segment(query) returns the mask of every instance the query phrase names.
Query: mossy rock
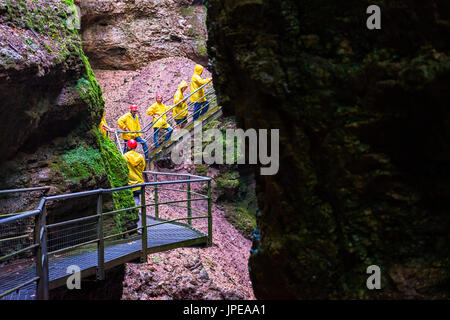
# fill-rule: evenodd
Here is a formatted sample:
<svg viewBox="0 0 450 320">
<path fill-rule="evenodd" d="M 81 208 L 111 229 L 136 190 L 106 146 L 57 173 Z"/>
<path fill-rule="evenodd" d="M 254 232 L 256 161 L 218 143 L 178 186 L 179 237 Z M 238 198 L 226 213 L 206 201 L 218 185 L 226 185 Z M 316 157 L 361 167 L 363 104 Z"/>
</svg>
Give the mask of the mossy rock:
<svg viewBox="0 0 450 320">
<path fill-rule="evenodd" d="M 239 188 L 239 172 L 234 171 L 232 172 L 226 172 L 215 178 L 215 182 L 213 186 L 215 192 L 216 192 L 218 201 L 223 200 L 233 201 L 237 197 Z"/>
<path fill-rule="evenodd" d="M 195 165 L 195 168 L 194 168 L 196 175 L 206 176 L 210 171 L 210 170 L 209 166 L 200 164 L 199 165 Z"/>
<path fill-rule="evenodd" d="M 255 296 L 260 299 L 361 299 L 448 298 L 450 273 L 440 273 L 438 265 L 448 265 L 450 259 L 447 227 L 449 200 L 446 190 L 450 189 L 448 130 L 450 98 L 445 90 L 450 84 L 450 30 L 443 20 L 448 20 L 449 4 L 444 1 L 342 1 L 338 6 L 331 0 L 303 1 L 255 1 L 209 0 L 208 5 L 208 52 L 213 63 L 214 86 L 225 115 L 236 115 L 238 126 L 244 128 L 280 128 L 280 169 L 276 176 L 257 176 L 260 238 L 255 237 L 249 264 Z M 364 18 L 368 6 L 377 3 L 382 9 L 382 30 L 367 31 Z M 367 267 L 374 263 L 382 268 L 382 290 L 366 290 Z M 421 283 L 425 272 L 433 276 Z"/>
<path fill-rule="evenodd" d="M 108 138 L 104 136 L 96 129 L 95 130 L 101 152 L 101 159 L 107 173 L 108 180 L 110 184 L 111 188 L 121 187 L 127 185 L 129 180 L 128 175 L 128 168 L 125 160 L 118 150 L 116 145 Z M 133 228 L 138 218 L 137 216 L 138 212 L 137 209 L 123 212 L 114 215 L 117 231 L 125 231 Z M 119 210 L 136 206 L 133 199 L 133 194 L 131 189 L 126 190 L 118 191 L 112 193 L 113 201 L 115 210 Z"/>
</svg>

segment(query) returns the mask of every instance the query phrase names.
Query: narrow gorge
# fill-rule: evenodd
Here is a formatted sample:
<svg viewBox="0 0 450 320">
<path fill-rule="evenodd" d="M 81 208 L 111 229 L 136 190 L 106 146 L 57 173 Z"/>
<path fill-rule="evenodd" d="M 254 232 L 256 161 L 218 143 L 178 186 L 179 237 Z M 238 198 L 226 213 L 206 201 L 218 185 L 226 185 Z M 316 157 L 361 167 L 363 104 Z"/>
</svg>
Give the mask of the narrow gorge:
<svg viewBox="0 0 450 320">
<path fill-rule="evenodd" d="M 206 52 L 206 9 L 203 5 L 182 1 L 99 1 L 80 0 L 63 4 L 58 1 L 35 2 L 25 1 L 6 1 L 3 6 L 2 27 L 13 31 L 12 37 L 5 31 L 1 42 L 6 48 L 1 51 L 9 59 L 2 59 L 5 69 L 2 94 L 15 90 L 15 95 L 5 95 L 2 110 L 11 127 L 2 126 L 3 133 L 11 138 L 4 141 L 7 150 L 2 167 L 2 189 L 15 189 L 46 185 L 49 189 L 6 197 L 1 201 L 2 211 L 32 209 L 42 196 L 46 196 L 126 185 L 127 175 L 126 165 L 114 145 L 91 128 L 99 122 L 104 108 L 107 123 L 118 130 L 117 119 L 128 111 L 130 104 L 136 104 L 145 122 L 145 111 L 153 103 L 156 92 L 160 92 L 169 105 L 181 79 L 189 82 L 196 63 L 208 66 L 209 62 Z M 251 243 L 250 238 L 254 225 L 254 216 L 248 216 L 246 203 L 243 219 L 232 220 L 240 226 L 241 233 L 229 222 L 230 211 L 222 201 L 214 200 L 213 248 L 182 248 L 150 255 L 148 264 L 131 263 L 106 272 L 106 281 L 98 283 L 92 277 L 82 282 L 82 290 L 71 291 L 64 287 L 50 291 L 50 299 L 123 299 L 127 300 L 174 299 L 255 299 L 247 268 Z M 218 200 L 224 192 L 238 193 L 237 172 L 228 177 L 228 169 L 191 165 L 171 167 L 170 172 L 201 174 L 220 180 L 221 184 L 214 184 L 213 197 Z M 49 209 L 48 222 L 53 223 L 84 216 L 84 212 L 95 210 L 95 198 L 81 202 L 77 200 L 55 204 Z M 131 195 L 125 192 L 120 198 L 105 198 L 105 208 L 118 209 L 130 207 Z M 161 208 L 160 216 L 166 218 L 176 215 L 178 210 Z M 176 197 L 176 194 L 161 194 L 160 199 Z M 244 184 L 240 194 L 245 201 L 247 192 Z M 217 128 L 223 125 L 221 120 L 211 124 Z M 159 171 L 168 170 L 156 165 L 153 169 Z M 205 69 L 204 76 L 209 78 L 211 73 Z M 65 21 L 73 22 L 75 28 L 71 28 Z M 233 124 L 233 120 L 224 120 L 226 125 Z M 13 108 L 19 104 L 23 110 Z"/>
<path fill-rule="evenodd" d="M 450 111 L 450 5 L 448 1 L 382 0 L 245 0 L 0 0 L 0 128 L 2 152 L 0 156 L 0 300 L 5 287 L 20 300 L 20 290 L 6 283 L 16 271 L 44 273 L 46 243 L 59 259 L 62 249 L 80 244 L 79 233 L 89 241 L 79 252 L 105 265 L 103 236 L 112 230 L 125 237 L 115 243 L 123 247 L 136 245 L 136 238 L 125 238 L 142 225 L 139 214 L 175 221 L 186 213 L 176 201 L 188 201 L 187 217 L 194 211 L 210 213 L 202 220 L 196 215 L 185 228 L 203 235 L 203 245 L 180 245 L 149 254 L 144 262 L 142 258 L 122 259 L 106 271 L 94 264 L 82 282 L 82 290 L 70 290 L 62 284 L 43 289 L 44 276 L 35 278 L 36 288 L 26 290 L 54 300 L 100 299 L 143 300 L 267 300 L 448 299 L 450 290 Z M 201 121 L 203 130 L 217 129 L 221 146 L 229 143 L 224 138 L 227 129 L 276 129 L 279 135 L 278 145 L 269 147 L 280 166 L 275 175 L 261 175 L 262 164 L 236 164 L 174 163 L 167 153 L 146 162 L 145 183 L 153 182 L 138 199 L 147 203 L 148 211 L 138 204 L 131 188 L 102 193 L 106 189 L 128 186 L 130 169 L 122 154 L 124 142 L 120 137 L 118 119 L 136 106 L 142 127 L 156 124 L 147 111 L 159 94 L 167 106 L 173 106 L 174 94 L 183 80 L 190 84 L 197 63 L 204 67 L 202 77 L 213 81 L 208 93 L 214 96 L 210 111 Z M 366 28 L 367 8 L 372 5 L 381 7 L 383 28 L 374 31 Z M 67 220 L 87 221 L 94 217 L 98 220 L 89 226 L 76 223 L 73 235 L 54 236 L 45 224 L 64 230 Z M 56 195 L 101 190 L 76 199 L 57 199 L 33 213 L 41 202 Z M 372 290 L 366 285 L 371 265 L 381 270 L 381 290 Z M 179 186 L 168 184 L 177 180 L 176 174 L 190 179 L 205 178 Z M 22 254 L 30 238 L 40 243 L 30 246 L 34 255 Z M 147 238 L 139 232 L 141 251 L 147 254 Z M 103 117 L 112 132 L 104 134 L 98 129 Z M 11 227 L 10 221 L 23 215 L 28 219 Z M 196 195 L 205 196 L 206 201 L 190 202 Z M 103 220 L 103 212 L 115 214 Z M 27 235 L 14 234 L 14 227 Z M 172 204 L 159 206 L 151 201 Z M 187 200 L 179 196 L 186 191 Z"/>
</svg>

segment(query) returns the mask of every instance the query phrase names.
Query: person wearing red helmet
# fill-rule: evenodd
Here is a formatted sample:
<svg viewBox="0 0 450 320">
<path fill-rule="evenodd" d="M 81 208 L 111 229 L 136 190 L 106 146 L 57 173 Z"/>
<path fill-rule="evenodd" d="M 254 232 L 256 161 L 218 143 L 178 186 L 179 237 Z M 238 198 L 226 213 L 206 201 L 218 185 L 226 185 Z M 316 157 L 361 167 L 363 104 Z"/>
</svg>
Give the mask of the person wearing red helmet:
<svg viewBox="0 0 450 320">
<path fill-rule="evenodd" d="M 129 139 L 126 143 L 127 152 L 123 156 L 127 163 L 129 174 L 129 181 L 128 185 L 138 185 L 144 183 L 143 174 L 145 167 L 145 161 L 142 155 L 135 151 L 137 147 L 138 143 L 135 139 Z M 134 200 L 136 206 L 140 206 L 140 199 L 141 189 L 140 187 L 132 188 Z M 138 227 L 142 226 L 141 220 L 141 216 L 142 215 L 138 214 Z"/>
<path fill-rule="evenodd" d="M 119 128 L 124 131 L 129 131 L 132 133 L 122 133 L 121 138 L 124 139 L 125 145 L 124 154 L 127 150 L 126 144 L 128 140 L 133 139 L 142 145 L 145 156 L 148 160 L 149 156 L 148 146 L 145 140 L 141 138 L 142 134 L 140 133 L 141 129 L 139 121 L 138 108 L 135 104 L 130 106 L 130 111 L 121 117 L 118 121 Z"/>
<path fill-rule="evenodd" d="M 131 148 L 133 150 L 136 149 L 137 145 L 137 141 L 133 139 L 129 140 L 127 142 L 127 151 L 130 151 Z"/>
</svg>

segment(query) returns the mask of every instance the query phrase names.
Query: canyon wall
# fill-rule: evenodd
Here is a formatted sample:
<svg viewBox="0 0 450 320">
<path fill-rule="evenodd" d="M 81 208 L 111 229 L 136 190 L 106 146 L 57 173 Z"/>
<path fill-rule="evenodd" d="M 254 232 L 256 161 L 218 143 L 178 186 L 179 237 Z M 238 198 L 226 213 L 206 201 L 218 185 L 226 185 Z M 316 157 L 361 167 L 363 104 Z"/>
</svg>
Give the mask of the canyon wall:
<svg viewBox="0 0 450 320">
<path fill-rule="evenodd" d="M 258 224 L 249 266 L 256 297 L 262 299 L 307 299 L 448 298 L 450 278 L 450 218 L 450 97 L 448 89 L 450 85 L 450 6 L 448 1 L 438 0 L 429 1 L 331 0 L 300 1 L 294 0 L 209 0 L 208 5 L 208 50 L 212 65 L 215 89 L 226 114 L 235 114 L 240 128 L 280 128 L 280 170 L 276 176 L 262 176 L 256 171 L 259 209 Z M 367 6 L 378 4 L 382 10 L 382 30 L 369 31 L 366 27 Z M 367 268 L 370 264 L 381 267 L 382 290 L 367 290 Z"/>
<path fill-rule="evenodd" d="M 89 56 L 93 66 L 98 69 L 136 70 L 143 67 L 156 60 L 169 57 L 185 57 L 204 65 L 208 65 L 208 58 L 206 52 L 205 6 L 192 5 L 196 1 L 177 1 L 139 0 L 133 1 L 117 0 L 77 0 L 81 13 L 81 24 L 84 52 Z"/>
<path fill-rule="evenodd" d="M 126 185 L 128 180 L 126 163 L 109 140 L 99 134 L 96 128 L 100 121 L 104 106 L 101 89 L 82 49 L 79 33 L 68 23 L 77 13 L 68 6 L 74 1 L 22 1 L 3 0 L 0 4 L 0 133 L 2 137 L 0 145 L 3 150 L 0 154 L 0 189 L 11 189 L 42 186 L 50 186 L 50 191 L 21 194 L 15 194 L 0 201 L 0 211 L 4 213 L 19 212 L 36 207 L 41 196 Z M 75 201 L 78 203 L 51 204 L 48 223 L 54 221 L 57 216 L 64 219 L 87 214 L 89 209 L 95 210 L 95 198 L 94 201 Z M 134 204 L 130 192 L 114 196 L 116 207 L 120 197 L 124 205 Z"/>
</svg>

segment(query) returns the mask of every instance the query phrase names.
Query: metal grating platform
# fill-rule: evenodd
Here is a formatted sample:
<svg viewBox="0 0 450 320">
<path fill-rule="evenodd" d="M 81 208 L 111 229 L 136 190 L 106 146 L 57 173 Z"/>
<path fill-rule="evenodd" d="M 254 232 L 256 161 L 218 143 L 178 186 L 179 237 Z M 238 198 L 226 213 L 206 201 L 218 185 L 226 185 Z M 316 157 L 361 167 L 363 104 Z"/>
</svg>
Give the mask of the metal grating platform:
<svg viewBox="0 0 450 320">
<path fill-rule="evenodd" d="M 173 247 L 178 247 L 183 246 L 184 241 L 204 238 L 206 243 L 206 236 L 198 231 L 185 226 L 173 223 L 168 223 L 149 227 L 147 235 L 148 236 L 147 247 L 152 252 L 156 252 L 166 250 L 163 246 L 168 245 L 173 245 Z M 91 269 L 97 267 L 97 249 L 90 250 L 92 251 L 65 255 L 49 257 L 49 269 L 50 285 L 64 279 L 69 275 L 66 272 L 68 266 L 75 265 L 79 266 L 81 271 Z M 141 237 L 138 236 L 123 243 L 106 245 L 104 254 L 106 267 L 109 261 L 111 266 L 121 264 L 132 260 L 133 254 L 141 253 L 142 245 Z M 0 277 L 0 288 L 13 288 L 36 276 L 35 269 L 31 268 L 27 269 L 26 268 L 7 275 Z M 34 300 L 36 291 L 36 283 L 31 284 L 0 299 L 1 300 Z M 147 226 L 163 221 L 147 216 Z M 158 251 L 158 246 L 163 248 Z"/>
</svg>

